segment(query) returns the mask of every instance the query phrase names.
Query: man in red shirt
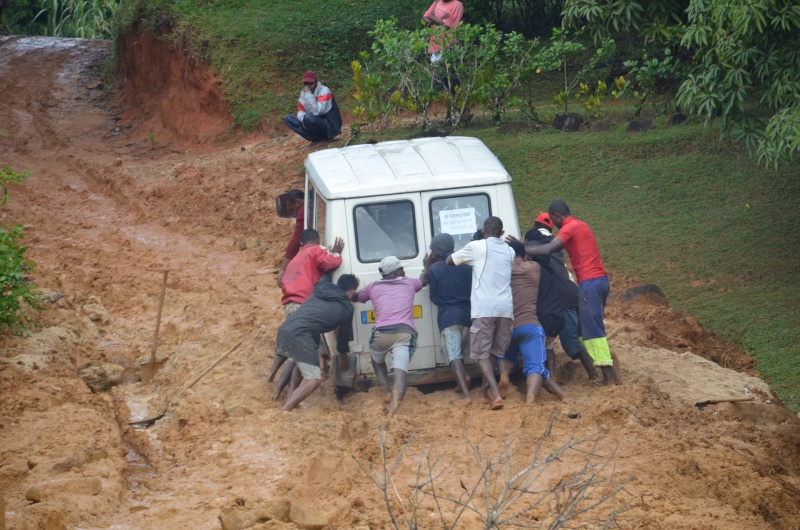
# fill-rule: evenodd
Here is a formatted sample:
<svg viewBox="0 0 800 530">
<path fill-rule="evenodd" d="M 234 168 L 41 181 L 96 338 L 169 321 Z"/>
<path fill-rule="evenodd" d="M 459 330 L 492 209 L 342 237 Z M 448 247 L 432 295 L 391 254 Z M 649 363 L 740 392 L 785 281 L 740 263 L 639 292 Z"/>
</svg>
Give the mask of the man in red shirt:
<svg viewBox="0 0 800 530">
<path fill-rule="evenodd" d="M 337 237 L 334 244 L 330 249 L 320 246 L 320 237 L 317 231 L 313 229 L 305 229 L 300 236 L 301 247 L 299 251 L 286 268 L 281 285 L 283 296 L 281 302 L 284 307 L 284 312 L 287 319 L 311 294 L 316 284 L 324 273 L 334 270 L 342 264 L 342 258 L 340 254 L 344 247 L 344 241 Z M 295 364 L 290 360 L 277 385 L 273 398 L 277 399 L 282 391 L 289 382 Z M 285 356 L 277 355 L 268 379 L 271 383 L 280 368 L 287 359 Z"/>
<path fill-rule="evenodd" d="M 573 218 L 567 204 L 562 200 L 554 200 L 549 207 L 548 212 L 553 223 L 559 230 L 555 238 L 549 243 L 538 246 L 530 244 L 526 245 L 526 253 L 530 256 L 547 256 L 565 248 L 578 278 L 579 300 L 578 318 L 580 338 L 596 366 L 600 367 L 607 385 L 621 384 L 621 380 L 615 368 L 606 336 L 603 318 L 604 309 L 610 286 L 607 274 L 602 263 L 596 238 L 587 223 Z"/>
</svg>

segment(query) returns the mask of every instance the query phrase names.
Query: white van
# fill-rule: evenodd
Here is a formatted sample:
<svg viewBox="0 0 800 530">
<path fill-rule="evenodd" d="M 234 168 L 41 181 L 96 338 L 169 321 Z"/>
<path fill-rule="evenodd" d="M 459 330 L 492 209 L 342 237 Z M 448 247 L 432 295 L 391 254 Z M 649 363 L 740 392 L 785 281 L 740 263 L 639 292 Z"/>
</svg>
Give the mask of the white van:
<svg viewBox="0 0 800 530">
<path fill-rule="evenodd" d="M 310 154 L 305 161 L 306 227 L 317 229 L 324 244 L 331 244 L 336 236 L 344 239 L 343 263 L 335 273 L 334 280 L 341 274 L 350 273 L 359 277 L 361 286 L 380 279 L 378 264 L 386 256 L 395 255 L 404 262 L 407 277 L 419 277 L 433 236 L 446 231 L 454 237 L 456 251 L 468 243 L 487 217 L 494 215 L 503 219 L 505 233 L 519 236 L 518 220 L 511 185 L 511 177 L 497 158 L 480 140 L 468 137 L 445 137 L 386 142 L 323 150 Z M 451 372 L 441 352 L 436 306 L 430 302 L 427 286 L 414 297 L 414 317 L 418 335 L 417 348 L 410 362 L 409 385 L 452 380 Z M 369 342 L 374 320 L 371 303 L 356 305 L 351 363 L 356 360 L 354 385 L 364 389 L 377 381 L 370 362 Z M 469 372 L 479 373 L 477 363 L 465 356 Z M 332 378 L 337 385 L 352 378 L 339 378 L 334 364 Z M 325 338 L 330 345 L 335 345 L 330 336 Z"/>
</svg>

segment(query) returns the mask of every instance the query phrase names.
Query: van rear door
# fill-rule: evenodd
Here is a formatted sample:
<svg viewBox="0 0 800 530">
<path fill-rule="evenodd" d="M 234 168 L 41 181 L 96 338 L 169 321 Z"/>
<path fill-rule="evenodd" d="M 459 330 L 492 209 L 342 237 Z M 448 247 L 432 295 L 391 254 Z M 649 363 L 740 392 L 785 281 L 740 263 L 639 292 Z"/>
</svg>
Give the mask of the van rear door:
<svg viewBox="0 0 800 530">
<path fill-rule="evenodd" d="M 378 269 L 379 263 L 384 257 L 394 255 L 405 263 L 406 277 L 418 278 L 422 271 L 422 263 L 429 239 L 425 237 L 423 218 L 419 192 L 398 194 L 345 200 L 346 211 L 350 218 L 348 222 L 349 257 L 353 274 L 360 278 L 360 287 L 381 279 Z M 436 366 L 434 334 L 435 326 L 427 287 L 416 294 L 414 301 L 414 323 L 418 333 L 417 349 L 411 360 L 410 370 L 432 368 Z M 354 330 L 357 347 L 363 352 L 369 352 L 369 341 L 374 325 L 374 315 L 372 302 L 357 305 Z M 372 373 L 370 363 L 360 362 L 361 373 Z"/>
</svg>

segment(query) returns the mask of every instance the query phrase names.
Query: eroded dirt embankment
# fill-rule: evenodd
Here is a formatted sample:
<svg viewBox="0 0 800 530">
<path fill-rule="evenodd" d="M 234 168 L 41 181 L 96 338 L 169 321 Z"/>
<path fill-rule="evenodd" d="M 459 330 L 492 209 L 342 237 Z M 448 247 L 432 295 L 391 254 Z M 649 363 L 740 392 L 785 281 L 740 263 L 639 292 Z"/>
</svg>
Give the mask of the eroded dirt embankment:
<svg viewBox="0 0 800 530">
<path fill-rule="evenodd" d="M 280 414 L 265 378 L 282 315 L 273 272 L 293 223 L 274 217 L 274 196 L 301 181 L 304 142 L 288 135 L 250 138 L 233 145 L 169 146 L 126 128 L 131 110 L 116 106 L 97 87 L 93 69 L 108 52 L 108 43 L 0 38 L 0 154 L 0 161 L 34 173 L 23 185 L 14 187 L 1 219 L 25 223 L 31 257 L 39 263 L 33 277 L 45 291 L 65 294 L 48 305 L 32 336 L 0 338 L 0 490 L 7 528 L 220 528 L 219 514 L 233 514 L 257 528 L 296 528 L 301 517 L 322 519 L 333 528 L 390 528 L 381 494 L 355 462 L 380 461 L 379 428 L 385 424 L 385 409 L 379 393 L 353 394 L 338 402 L 327 384 L 293 415 Z M 580 367 L 559 355 L 557 372 L 571 398 L 563 404 L 546 395 L 535 408 L 524 407 L 516 387 L 502 412 L 459 403 L 448 388 L 427 394 L 411 389 L 398 416 L 388 426 L 386 442 L 390 457 L 411 441 L 408 456 L 395 476 L 396 497 L 408 498 L 425 447 L 448 468 L 437 482 L 438 490 L 456 496 L 479 478 L 480 470 L 464 441 L 466 430 L 483 450 L 497 455 L 508 435 L 518 437 L 524 458 L 545 433 L 545 448 L 555 448 L 573 438 L 601 435 L 596 462 L 613 457 L 616 481 L 633 476 L 614 506 L 633 507 L 617 520 L 641 528 L 797 528 L 800 524 L 800 420 L 776 402 L 762 381 L 683 352 L 691 350 L 751 370 L 750 362 L 702 330 L 696 321 L 675 313 L 655 299 L 612 304 L 607 325 L 627 384 L 611 389 L 588 387 Z M 96 366 L 121 367 L 123 381 L 135 380 L 135 359 L 150 350 L 162 269 L 170 270 L 158 350 L 170 357 L 152 385 L 122 384 L 110 391 L 122 426 L 117 426 L 107 393 L 92 393 L 77 373 Z M 123 421 L 159 412 L 171 396 L 239 340 L 241 348 L 172 406 L 165 417 L 146 431 L 132 431 Z M 551 465 L 541 480 L 550 487 L 562 483 L 587 460 L 583 444 Z M 24 498 L 30 487 L 49 483 L 51 497 L 35 503 Z M 425 498 L 421 528 L 436 526 L 437 508 Z M 694 407 L 696 401 L 744 396 L 755 401 Z M 531 513 L 527 525 L 547 516 L 555 503 Z M 460 527 L 475 528 L 478 516 L 468 513 Z M 98 479 L 102 491 L 80 490 Z M 170 103 L 142 102 L 154 109 Z M 601 513 L 582 515 L 586 523 Z"/>
</svg>

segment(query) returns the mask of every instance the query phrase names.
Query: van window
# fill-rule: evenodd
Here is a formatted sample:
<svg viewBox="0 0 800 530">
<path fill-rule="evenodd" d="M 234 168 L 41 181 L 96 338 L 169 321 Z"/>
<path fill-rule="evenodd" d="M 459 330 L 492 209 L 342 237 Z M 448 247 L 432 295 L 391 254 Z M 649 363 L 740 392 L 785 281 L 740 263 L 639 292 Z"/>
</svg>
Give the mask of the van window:
<svg viewBox="0 0 800 530">
<path fill-rule="evenodd" d="M 413 203 L 409 201 L 399 201 L 395 202 L 376 203 L 357 206 L 354 211 L 356 241 L 358 260 L 365 263 L 378 262 L 388 256 L 394 255 L 401 259 L 415 258 L 418 254 L 418 247 Z"/>
<path fill-rule="evenodd" d="M 482 193 L 480 194 L 440 197 L 433 198 L 430 202 L 431 220 L 432 231 L 434 236 L 443 233 L 448 233 L 453 236 L 455 243 L 455 250 L 459 250 L 472 240 L 472 236 L 478 229 L 483 227 L 483 223 L 491 214 L 488 195 Z"/>
</svg>

